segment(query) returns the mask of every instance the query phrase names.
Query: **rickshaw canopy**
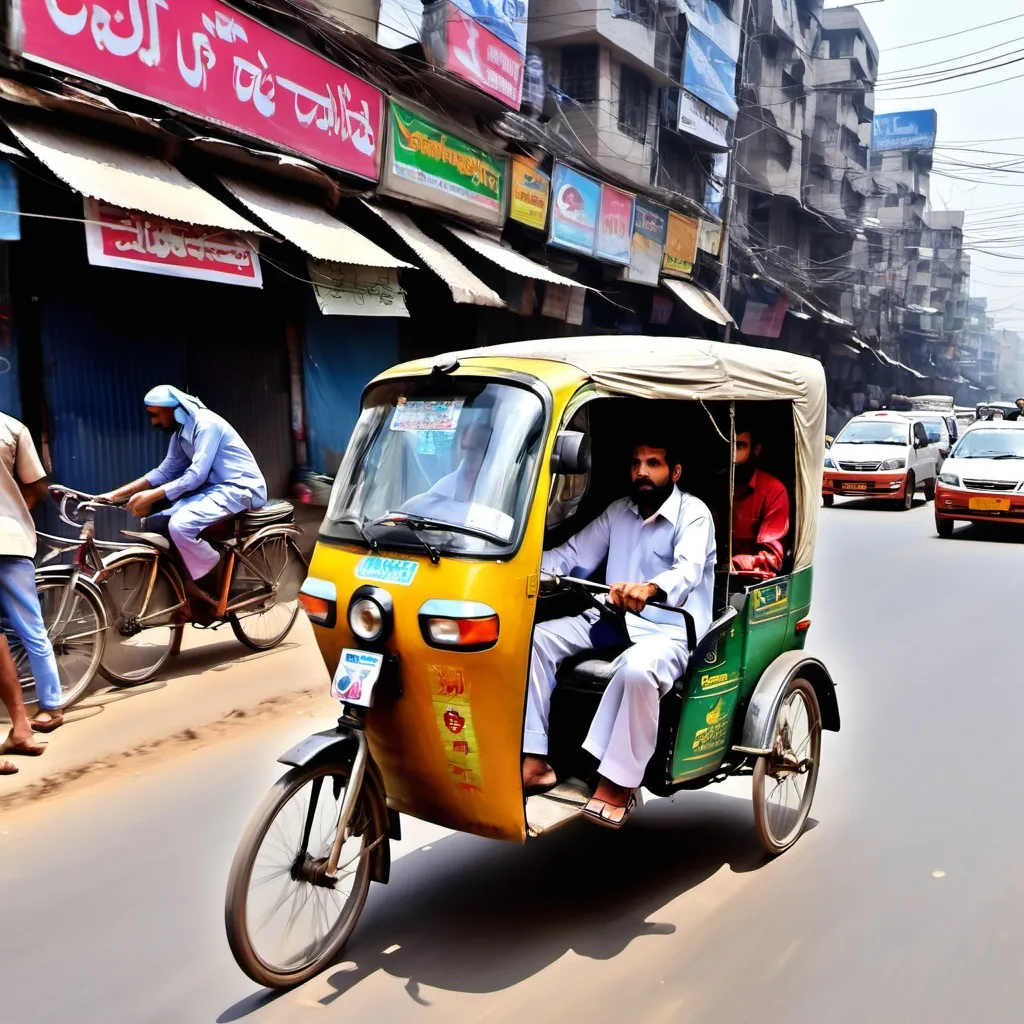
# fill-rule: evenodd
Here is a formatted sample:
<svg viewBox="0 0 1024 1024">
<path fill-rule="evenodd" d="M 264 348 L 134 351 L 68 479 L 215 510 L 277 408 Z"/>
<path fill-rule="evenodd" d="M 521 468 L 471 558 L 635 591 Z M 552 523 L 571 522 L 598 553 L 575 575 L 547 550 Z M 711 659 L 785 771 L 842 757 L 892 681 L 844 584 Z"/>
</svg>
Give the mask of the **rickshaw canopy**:
<svg viewBox="0 0 1024 1024">
<path fill-rule="evenodd" d="M 823 368 L 817 360 L 782 351 L 689 338 L 646 337 L 629 335 L 537 340 L 496 345 L 453 353 L 448 359 L 505 358 L 546 360 L 575 365 L 602 395 L 676 400 L 745 402 L 789 400 L 793 407 L 796 477 L 794 482 L 797 531 L 794 544 L 794 572 L 812 564 L 822 480 L 826 411 L 826 386 Z"/>
</svg>

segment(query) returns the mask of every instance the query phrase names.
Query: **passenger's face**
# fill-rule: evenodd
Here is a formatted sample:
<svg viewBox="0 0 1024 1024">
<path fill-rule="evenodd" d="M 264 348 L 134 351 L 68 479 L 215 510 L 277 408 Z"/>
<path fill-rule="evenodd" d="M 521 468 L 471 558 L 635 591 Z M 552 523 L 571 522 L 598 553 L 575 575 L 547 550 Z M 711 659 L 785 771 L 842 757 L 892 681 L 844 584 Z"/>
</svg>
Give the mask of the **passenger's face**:
<svg viewBox="0 0 1024 1024">
<path fill-rule="evenodd" d="M 741 432 L 736 435 L 735 462 L 736 466 L 742 466 L 753 460 L 756 460 L 760 453 L 761 449 L 761 445 L 755 445 L 752 440 L 752 436 L 750 432 Z"/>
<path fill-rule="evenodd" d="M 175 430 L 177 425 L 174 417 L 174 409 L 166 407 L 147 406 L 146 409 L 151 421 L 152 426 L 166 431 Z"/>
</svg>

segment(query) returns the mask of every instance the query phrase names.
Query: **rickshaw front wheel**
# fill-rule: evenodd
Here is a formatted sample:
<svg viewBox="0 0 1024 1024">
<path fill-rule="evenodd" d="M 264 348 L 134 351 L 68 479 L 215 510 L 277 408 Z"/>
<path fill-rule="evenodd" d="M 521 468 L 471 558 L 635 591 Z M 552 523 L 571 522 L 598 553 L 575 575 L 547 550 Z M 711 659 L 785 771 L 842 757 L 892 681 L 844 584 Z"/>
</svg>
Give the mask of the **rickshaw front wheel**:
<svg viewBox="0 0 1024 1024">
<path fill-rule="evenodd" d="M 347 783 L 347 766 L 322 764 L 290 770 L 273 786 L 252 817 L 235 855 L 228 882 L 225 907 L 225 924 L 229 945 L 240 968 L 255 982 L 274 989 L 300 985 L 328 967 L 337 958 L 354 929 L 366 900 L 371 878 L 371 851 L 386 837 L 376 836 L 374 824 L 383 818 L 373 803 L 382 799 L 375 787 L 364 782 L 349 821 L 339 821 Z M 337 870 L 330 874 L 326 869 L 339 827 L 346 831 Z"/>
<path fill-rule="evenodd" d="M 822 726 L 819 704 L 813 686 L 805 679 L 793 678 L 788 685 L 777 714 L 772 743 L 772 754 L 758 757 L 753 774 L 753 802 L 755 823 L 760 841 L 770 854 L 779 855 L 794 844 L 801 834 L 809 814 L 819 770 Z"/>
</svg>

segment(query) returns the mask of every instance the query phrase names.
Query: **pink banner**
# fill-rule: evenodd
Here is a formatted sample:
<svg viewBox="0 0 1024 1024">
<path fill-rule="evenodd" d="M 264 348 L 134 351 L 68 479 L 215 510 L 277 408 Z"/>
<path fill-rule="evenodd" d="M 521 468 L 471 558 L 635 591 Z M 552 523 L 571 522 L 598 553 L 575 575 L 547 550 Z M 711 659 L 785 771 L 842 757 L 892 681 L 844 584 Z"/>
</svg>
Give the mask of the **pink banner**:
<svg viewBox="0 0 1024 1024">
<path fill-rule="evenodd" d="M 515 110 L 519 109 L 522 96 L 524 60 L 516 51 L 449 2 L 447 6 L 447 69 Z"/>
<path fill-rule="evenodd" d="M 84 198 L 88 260 L 92 265 L 142 271 L 165 275 L 257 287 L 262 287 L 261 267 L 254 247 L 245 236 L 223 230 L 182 224 L 135 211 L 127 211 L 90 198 Z"/>
<path fill-rule="evenodd" d="M 15 46 L 29 59 L 159 102 L 375 182 L 379 173 L 383 104 L 382 92 L 324 58 L 216 0 L 105 0 L 89 3 L 82 0 L 23 0 L 14 6 L 21 16 L 15 27 Z"/>
<path fill-rule="evenodd" d="M 609 185 L 603 183 L 595 254 L 598 258 L 629 265 L 631 254 L 631 246 L 633 227 L 633 196 Z"/>
</svg>

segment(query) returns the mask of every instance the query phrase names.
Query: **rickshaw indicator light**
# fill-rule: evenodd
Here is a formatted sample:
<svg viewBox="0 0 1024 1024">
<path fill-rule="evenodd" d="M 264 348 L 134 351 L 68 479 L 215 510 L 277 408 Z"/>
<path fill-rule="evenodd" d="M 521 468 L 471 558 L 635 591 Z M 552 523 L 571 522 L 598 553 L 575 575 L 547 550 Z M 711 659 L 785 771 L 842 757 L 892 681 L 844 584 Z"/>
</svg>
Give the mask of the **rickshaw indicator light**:
<svg viewBox="0 0 1024 1024">
<path fill-rule="evenodd" d="M 480 650 L 495 646 L 499 633 L 499 621 L 496 614 L 485 618 L 447 618 L 433 617 L 424 619 L 424 634 L 427 642 L 434 646 Z"/>
<path fill-rule="evenodd" d="M 805 633 L 810 629 L 811 623 L 810 618 L 801 620 L 796 623 L 794 631 L 798 636 Z"/>
<path fill-rule="evenodd" d="M 298 599 L 300 605 L 312 621 L 318 624 L 323 624 L 329 616 L 330 606 L 327 600 L 308 594 L 300 592 Z"/>
</svg>

